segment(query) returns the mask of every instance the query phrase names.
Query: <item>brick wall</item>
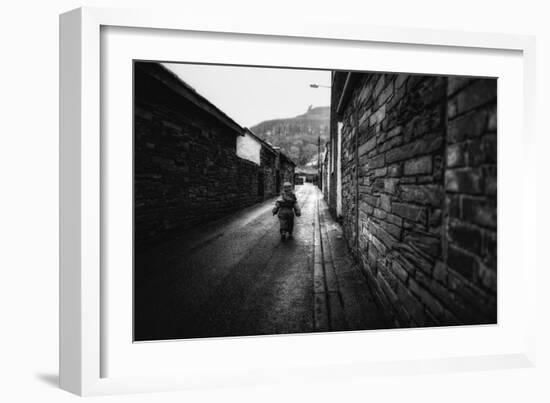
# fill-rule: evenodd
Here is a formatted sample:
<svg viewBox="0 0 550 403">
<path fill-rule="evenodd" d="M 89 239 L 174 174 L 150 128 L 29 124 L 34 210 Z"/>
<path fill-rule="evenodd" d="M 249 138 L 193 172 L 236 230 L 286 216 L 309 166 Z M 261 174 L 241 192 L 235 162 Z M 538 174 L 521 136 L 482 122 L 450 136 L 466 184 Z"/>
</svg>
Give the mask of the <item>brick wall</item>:
<svg viewBox="0 0 550 403">
<path fill-rule="evenodd" d="M 176 231 L 181 231 L 201 223 L 221 217 L 258 201 L 258 165 L 236 157 L 236 133 L 203 110 L 176 92 L 168 85 L 149 73 L 148 69 L 142 70 L 136 63 L 135 74 L 134 160 L 135 224 L 135 240 L 137 247 Z M 158 68 L 154 71 L 161 75 L 166 73 Z"/>
<path fill-rule="evenodd" d="M 392 316 L 396 326 L 416 326 L 488 323 L 496 322 L 496 79 L 469 79 L 397 74 L 355 74 L 347 100 L 339 112 L 342 123 L 342 191 L 343 229 L 350 248 L 360 262 L 378 300 Z M 341 92 L 333 91 L 333 104 Z"/>
</svg>

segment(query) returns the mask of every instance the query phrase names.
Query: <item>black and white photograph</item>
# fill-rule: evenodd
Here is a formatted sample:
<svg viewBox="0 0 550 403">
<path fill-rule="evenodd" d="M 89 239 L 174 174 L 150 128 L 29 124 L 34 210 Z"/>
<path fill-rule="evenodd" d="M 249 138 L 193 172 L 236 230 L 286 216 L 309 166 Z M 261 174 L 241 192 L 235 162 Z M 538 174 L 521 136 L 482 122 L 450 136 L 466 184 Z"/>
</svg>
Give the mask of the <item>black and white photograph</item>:
<svg viewBox="0 0 550 403">
<path fill-rule="evenodd" d="M 3 113 L 2 282 L 2 402 L 70 403 L 88 399 L 121 403 L 279 403 L 392 402 L 405 403 L 550 402 L 549 258 L 546 254 L 550 212 L 547 160 L 550 146 L 546 116 L 550 106 L 550 26 L 544 2 L 397 0 L 391 2 L 344 0 L 333 2 L 282 0 L 276 2 L 204 0 L 193 2 L 166 0 L 24 1 L 3 3 L 2 84 Z"/>
<path fill-rule="evenodd" d="M 466 325 L 497 324 L 497 266 L 497 78 L 374 72 L 134 61 L 134 338 L 139 341 Z"/>
</svg>

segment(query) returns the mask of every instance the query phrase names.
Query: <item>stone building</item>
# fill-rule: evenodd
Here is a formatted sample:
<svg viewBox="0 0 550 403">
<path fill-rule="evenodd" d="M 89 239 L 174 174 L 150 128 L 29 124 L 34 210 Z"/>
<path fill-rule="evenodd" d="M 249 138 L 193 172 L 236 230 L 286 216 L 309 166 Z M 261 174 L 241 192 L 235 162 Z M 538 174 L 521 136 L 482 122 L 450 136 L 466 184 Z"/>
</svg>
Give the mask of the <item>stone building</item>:
<svg viewBox="0 0 550 403">
<path fill-rule="evenodd" d="M 282 184 L 285 182 L 295 183 L 295 173 L 296 165 L 294 161 L 281 151 L 279 147 L 274 147 L 278 154 L 278 157 L 276 161 L 276 172 L 275 176 L 277 193 L 278 195 L 282 190 Z"/>
<path fill-rule="evenodd" d="M 295 183 L 295 171 L 296 165 L 293 160 L 281 151 L 279 147 L 275 147 L 258 137 L 254 132 L 247 128 L 245 128 L 242 136 L 237 138 L 237 155 L 242 158 L 250 160 L 260 166 L 258 174 L 258 192 L 262 199 L 266 199 L 280 194 L 283 182 L 287 182 Z"/>
<path fill-rule="evenodd" d="M 268 143 L 257 136 L 249 129 L 245 128 L 242 136 L 237 138 L 237 155 L 242 158 L 250 160 L 259 166 L 257 184 L 258 182 L 258 197 L 262 200 L 276 196 L 280 190 L 278 186 L 277 176 L 278 174 L 277 170 L 280 152 Z"/>
<path fill-rule="evenodd" d="M 296 169 L 295 174 L 295 180 L 299 179 L 300 183 L 310 183 L 314 184 L 317 183 L 317 179 L 319 174 L 319 169 L 315 167 L 300 167 Z"/>
<path fill-rule="evenodd" d="M 396 327 L 440 325 L 496 323 L 497 270 L 496 247 L 497 80 L 493 79 L 395 74 L 334 72 L 332 84 L 331 131 L 325 167 L 325 196 L 334 215 L 341 216 L 343 228 L 349 247 L 361 266 L 378 301 L 392 317 Z"/>
<path fill-rule="evenodd" d="M 149 62 L 136 62 L 134 66 L 134 192 L 135 240 L 136 246 L 142 246 L 172 234 L 221 217 L 275 195 L 278 191 L 277 184 L 283 174 L 280 167 L 293 172 L 294 166 L 286 162 L 288 158 L 278 151 L 261 143 L 257 162 L 237 156 L 237 140 L 246 136 L 247 131 L 161 64 Z"/>
</svg>

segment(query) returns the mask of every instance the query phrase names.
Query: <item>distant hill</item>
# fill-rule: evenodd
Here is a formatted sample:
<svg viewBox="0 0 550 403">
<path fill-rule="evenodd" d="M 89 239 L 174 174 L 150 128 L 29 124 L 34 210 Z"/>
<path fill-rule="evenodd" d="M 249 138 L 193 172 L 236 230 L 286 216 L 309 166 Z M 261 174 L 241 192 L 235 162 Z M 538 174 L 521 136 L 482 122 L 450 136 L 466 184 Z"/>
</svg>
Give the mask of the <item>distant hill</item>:
<svg viewBox="0 0 550 403">
<path fill-rule="evenodd" d="M 304 166 L 311 162 L 316 160 L 318 149 L 318 136 L 320 136 L 322 147 L 329 137 L 330 107 L 314 107 L 310 106 L 304 114 L 291 118 L 279 119 L 275 119 L 262 122 L 250 128 L 259 137 L 275 146 L 280 147 L 282 151 L 296 162 L 298 166 Z"/>
</svg>

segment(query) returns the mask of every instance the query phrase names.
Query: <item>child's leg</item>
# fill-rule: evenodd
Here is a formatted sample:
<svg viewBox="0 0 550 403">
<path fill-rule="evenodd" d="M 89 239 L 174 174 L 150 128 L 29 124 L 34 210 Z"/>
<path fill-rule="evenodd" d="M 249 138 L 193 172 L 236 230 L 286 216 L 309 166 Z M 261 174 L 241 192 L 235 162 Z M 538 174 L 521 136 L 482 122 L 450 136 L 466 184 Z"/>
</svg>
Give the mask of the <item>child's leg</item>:
<svg viewBox="0 0 550 403">
<path fill-rule="evenodd" d="M 287 231 L 287 224 L 286 219 L 282 218 L 284 217 L 279 217 L 280 229 L 280 233 L 282 234 Z"/>
<path fill-rule="evenodd" d="M 284 218 L 279 218 L 280 226 L 280 232 L 281 240 L 284 241 L 285 241 L 286 237 L 286 220 L 282 219 Z"/>
<path fill-rule="evenodd" d="M 288 210 L 283 210 L 279 213 L 280 227 L 280 231 L 282 239 L 284 240 L 287 235 L 290 235 L 291 231 L 292 221 L 291 222 L 292 217 Z"/>
</svg>

